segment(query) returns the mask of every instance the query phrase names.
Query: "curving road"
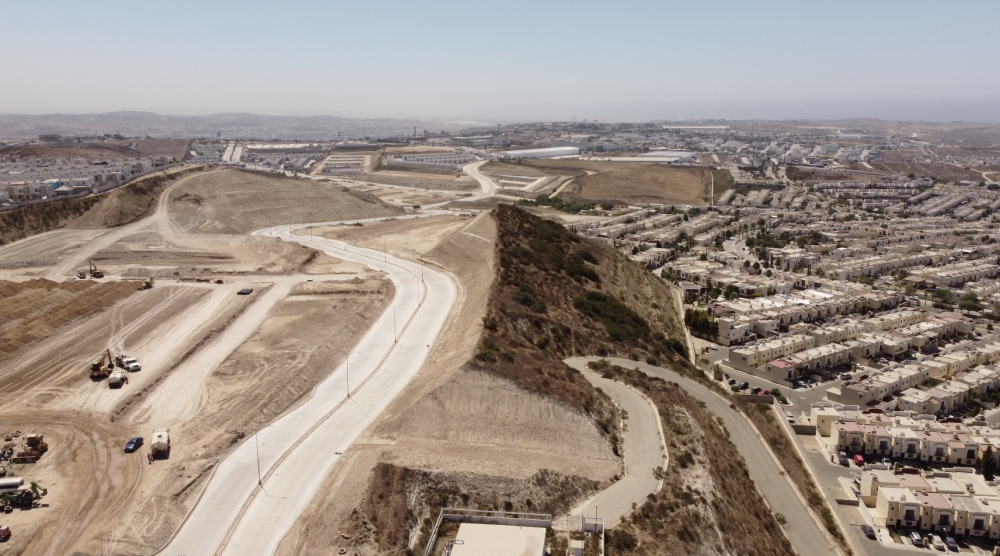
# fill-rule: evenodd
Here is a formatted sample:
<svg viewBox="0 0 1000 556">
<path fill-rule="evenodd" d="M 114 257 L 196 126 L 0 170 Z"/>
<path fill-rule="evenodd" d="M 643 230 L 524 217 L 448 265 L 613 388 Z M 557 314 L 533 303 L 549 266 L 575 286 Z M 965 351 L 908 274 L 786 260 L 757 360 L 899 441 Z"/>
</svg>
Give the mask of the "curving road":
<svg viewBox="0 0 1000 556">
<path fill-rule="evenodd" d="M 300 224 L 253 233 L 294 241 L 344 260 L 359 262 L 386 273 L 397 289 L 391 308 L 386 310 L 354 349 L 346 362 L 316 387 L 313 397 L 247 439 L 218 465 L 199 501 L 172 540 L 158 553 L 171 556 L 221 555 L 270 555 L 317 490 L 327 473 L 354 440 L 407 384 L 421 367 L 456 298 L 456 287 L 449 277 L 421 265 L 368 249 L 354 247 L 336 240 L 291 234 Z"/>
<path fill-rule="evenodd" d="M 798 554 L 813 556 L 838 556 L 838 551 L 809 511 L 805 503 L 782 471 L 763 440 L 742 413 L 730 408 L 731 403 L 699 383 L 662 368 L 622 358 L 607 357 L 611 363 L 627 368 L 637 368 L 646 374 L 677 383 L 689 394 L 706 404 L 707 409 L 723 419 L 733 442 L 746 462 L 750 475 L 773 511 L 784 515 L 787 521 L 784 530 Z M 601 359 L 598 357 L 573 358 L 585 362 Z"/>
<path fill-rule="evenodd" d="M 622 383 L 601 377 L 587 368 L 588 358 L 575 357 L 563 361 L 569 366 L 581 371 L 587 380 L 607 393 L 617 405 L 628 413 L 627 427 L 623 436 L 624 442 L 625 470 L 624 477 L 577 506 L 570 513 L 575 516 L 602 517 L 607 528 L 613 528 L 632 512 L 632 504 L 642 505 L 650 493 L 658 492 L 663 483 L 653 477 L 653 469 L 659 466 L 666 468 L 668 464 L 664 449 L 664 441 L 658 412 L 650 400 L 634 389 Z"/>
<path fill-rule="evenodd" d="M 471 163 L 463 167 L 464 172 L 477 180 L 481 186 L 482 190 L 480 194 L 471 197 L 467 197 L 461 200 L 467 201 L 478 200 L 492 196 L 501 188 L 488 177 L 479 172 L 479 168 L 489 161 L 483 160 Z"/>
</svg>

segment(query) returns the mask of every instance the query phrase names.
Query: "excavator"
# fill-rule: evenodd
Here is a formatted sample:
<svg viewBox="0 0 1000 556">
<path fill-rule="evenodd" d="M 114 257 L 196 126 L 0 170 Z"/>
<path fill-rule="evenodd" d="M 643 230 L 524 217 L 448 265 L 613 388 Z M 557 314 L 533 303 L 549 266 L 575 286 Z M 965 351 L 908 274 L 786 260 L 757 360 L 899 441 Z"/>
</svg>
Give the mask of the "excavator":
<svg viewBox="0 0 1000 556">
<path fill-rule="evenodd" d="M 103 278 L 104 276 L 103 272 L 98 269 L 96 265 L 92 261 L 88 261 L 89 263 L 89 270 L 91 278 Z"/>
<path fill-rule="evenodd" d="M 139 290 L 146 290 L 151 289 L 154 287 L 155 283 L 155 279 L 151 276 L 148 280 L 144 281 L 142 285 L 137 288 Z"/>
<path fill-rule="evenodd" d="M 90 369 L 90 377 L 100 379 L 106 378 L 114 368 L 114 362 L 109 349 L 106 350 L 99 360 L 91 364 Z"/>
</svg>

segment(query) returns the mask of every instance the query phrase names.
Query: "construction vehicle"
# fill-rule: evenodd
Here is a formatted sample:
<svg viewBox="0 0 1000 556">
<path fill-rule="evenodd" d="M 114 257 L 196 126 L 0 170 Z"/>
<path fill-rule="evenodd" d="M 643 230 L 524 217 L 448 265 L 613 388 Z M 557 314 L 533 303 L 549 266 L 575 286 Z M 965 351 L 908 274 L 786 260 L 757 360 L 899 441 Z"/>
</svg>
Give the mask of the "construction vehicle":
<svg viewBox="0 0 1000 556">
<path fill-rule="evenodd" d="M 110 374 L 114 367 L 114 364 L 109 350 L 106 351 L 99 360 L 91 364 L 90 371 L 90 378 L 102 379 L 105 378 Z"/>
<path fill-rule="evenodd" d="M 119 388 L 123 386 L 128 383 L 128 378 L 124 370 L 115 370 L 109 375 L 108 382 L 109 388 Z"/>
<path fill-rule="evenodd" d="M 0 541 L 5 542 L 10 539 L 11 535 L 11 531 L 9 527 L 0 525 Z"/>
<path fill-rule="evenodd" d="M 103 278 L 104 276 L 103 272 L 98 269 L 96 265 L 92 261 L 88 261 L 89 263 L 89 270 L 91 278 Z"/>
<path fill-rule="evenodd" d="M 148 280 L 144 281 L 142 285 L 137 289 L 139 290 L 146 290 L 151 289 L 155 286 L 155 281 L 153 277 L 150 277 Z"/>
<path fill-rule="evenodd" d="M 169 429 L 156 429 L 153 434 L 152 441 L 150 445 L 151 455 L 153 459 L 160 458 L 169 458 L 170 446 Z"/>
</svg>

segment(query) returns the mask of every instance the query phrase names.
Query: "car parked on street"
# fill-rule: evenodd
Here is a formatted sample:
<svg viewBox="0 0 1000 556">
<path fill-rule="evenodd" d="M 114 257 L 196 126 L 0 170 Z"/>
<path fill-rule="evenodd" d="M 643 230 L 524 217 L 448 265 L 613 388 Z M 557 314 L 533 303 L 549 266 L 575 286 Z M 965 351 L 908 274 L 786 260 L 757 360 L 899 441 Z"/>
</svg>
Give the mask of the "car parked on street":
<svg viewBox="0 0 1000 556">
<path fill-rule="evenodd" d="M 750 387 L 748 382 L 743 382 L 739 384 L 738 389 L 740 390 L 744 390 Z"/>
<path fill-rule="evenodd" d="M 954 538 L 950 536 L 946 536 L 944 541 L 946 545 L 950 551 L 958 552 L 959 548 L 957 543 Z"/>
<path fill-rule="evenodd" d="M 915 531 L 910 533 L 910 539 L 913 545 L 917 547 L 924 547 L 924 541 L 922 535 L 918 532 Z"/>
<path fill-rule="evenodd" d="M 866 524 L 861 526 L 862 530 L 867 537 L 874 540 L 877 538 L 876 533 L 873 527 Z"/>
</svg>

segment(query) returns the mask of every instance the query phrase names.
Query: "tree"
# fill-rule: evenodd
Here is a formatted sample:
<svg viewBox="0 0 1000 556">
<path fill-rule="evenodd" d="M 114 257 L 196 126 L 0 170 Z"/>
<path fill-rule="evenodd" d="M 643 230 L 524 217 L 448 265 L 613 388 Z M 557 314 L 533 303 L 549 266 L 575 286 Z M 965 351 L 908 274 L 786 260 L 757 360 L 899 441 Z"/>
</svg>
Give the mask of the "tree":
<svg viewBox="0 0 1000 556">
<path fill-rule="evenodd" d="M 988 332 L 993 332 L 993 328 L 994 330 L 992 323 L 987 323 L 987 327 L 986 327 Z"/>
<path fill-rule="evenodd" d="M 765 273 L 765 274 L 767 277 L 771 277 L 773 274 L 771 270 L 769 268 Z"/>
<path fill-rule="evenodd" d="M 969 292 L 962 295 L 959 299 L 959 308 L 965 311 L 983 311 L 983 305 L 979 303 L 978 296 L 973 292 Z"/>
<path fill-rule="evenodd" d="M 988 480 L 993 480 L 996 467 L 996 457 L 993 451 L 992 446 L 988 446 L 982 457 L 980 464 L 980 470 L 984 478 Z"/>
</svg>

